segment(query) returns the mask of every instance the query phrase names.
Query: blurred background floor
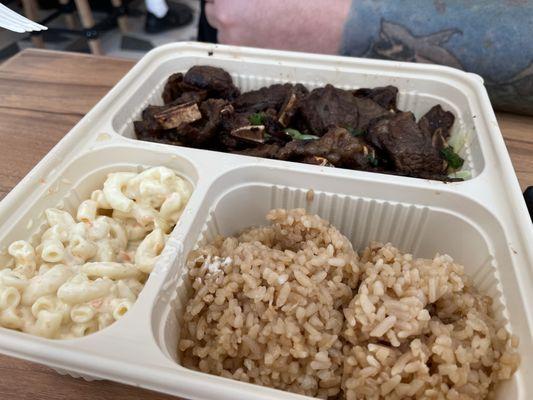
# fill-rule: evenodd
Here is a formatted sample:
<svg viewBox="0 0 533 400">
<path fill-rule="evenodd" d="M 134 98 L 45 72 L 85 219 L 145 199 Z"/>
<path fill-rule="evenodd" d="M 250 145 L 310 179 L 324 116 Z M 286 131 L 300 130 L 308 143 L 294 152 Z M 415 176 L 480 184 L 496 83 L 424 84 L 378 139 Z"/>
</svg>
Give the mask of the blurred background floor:
<svg viewBox="0 0 533 400">
<path fill-rule="evenodd" d="M 128 28 L 127 33 L 122 33 L 117 26 L 110 26 L 108 30 L 100 34 L 100 39 L 104 55 L 136 60 L 141 58 L 145 53 L 154 47 L 167 43 L 178 41 L 196 40 L 198 19 L 200 10 L 200 0 L 166 0 L 169 4 L 173 2 L 186 4 L 193 9 L 194 17 L 191 23 L 186 26 L 157 34 L 148 34 L 144 32 L 145 10 L 144 0 L 134 0 L 128 6 L 129 11 L 127 20 Z M 44 32 L 44 38 L 45 48 L 49 49 L 89 53 L 90 51 L 85 38 L 60 33 Z M 0 29 L 0 63 L 23 49 L 34 47 L 29 34 L 20 34 Z M 105 12 L 99 11 L 110 0 L 101 0 L 96 2 L 90 1 L 96 23 L 107 16 Z M 64 16 L 60 16 L 48 25 L 50 27 L 67 28 Z M 23 15 L 24 13 L 16 1 L 10 1 L 8 6 Z M 41 19 L 52 13 L 55 10 L 47 10 L 40 8 L 38 12 Z M 77 29 L 81 29 L 81 24 L 76 13 L 73 13 Z"/>
</svg>

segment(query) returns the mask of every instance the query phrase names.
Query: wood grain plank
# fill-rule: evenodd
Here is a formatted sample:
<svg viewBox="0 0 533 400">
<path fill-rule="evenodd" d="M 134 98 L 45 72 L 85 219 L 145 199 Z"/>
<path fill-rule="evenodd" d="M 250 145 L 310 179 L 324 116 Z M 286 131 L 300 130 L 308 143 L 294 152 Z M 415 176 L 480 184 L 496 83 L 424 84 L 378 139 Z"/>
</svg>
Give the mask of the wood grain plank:
<svg viewBox="0 0 533 400">
<path fill-rule="evenodd" d="M 522 190 L 523 191 L 529 186 L 533 186 L 533 117 L 503 113 L 498 113 L 497 118 L 503 136 Z"/>
<path fill-rule="evenodd" d="M 29 50 L 20 53 L 3 64 L 0 69 L 0 107 L 39 111 L 66 114 L 77 114 L 81 116 L 87 113 L 115 84 L 134 64 L 132 61 L 78 54 L 74 53 L 54 52 L 43 50 Z"/>
<path fill-rule="evenodd" d="M 39 81 L 50 83 L 72 84 L 93 86 L 94 85 L 111 87 L 134 65 L 135 61 L 115 58 L 89 55 L 78 53 L 69 53 L 57 51 L 30 49 L 19 53 L 2 64 L 1 71 L 10 75 L 13 79 Z"/>
<path fill-rule="evenodd" d="M 41 81 L 33 81 L 12 79 L 4 73 L 0 73 L 0 107 L 13 109 L 34 110 L 38 110 L 44 112 L 64 114 L 64 113 L 75 114 L 82 116 L 89 110 L 110 90 L 112 86 L 65 84 L 50 83 Z"/>
<path fill-rule="evenodd" d="M 48 152 L 80 119 L 82 115 L 47 113 L 42 111 L 13 109 L 0 106 L 0 146 L 1 150 L 0 163 L 0 199 L 4 197 Z"/>
<path fill-rule="evenodd" d="M 75 379 L 69 376 L 62 376 L 55 371 L 46 367 L 6 356 L 0 354 L 0 398 L 6 400 L 10 399 L 17 400 L 96 400 L 131 400 L 135 399 L 152 400 L 177 400 L 175 397 L 109 381 L 96 381 L 88 382 L 82 379 Z"/>
</svg>

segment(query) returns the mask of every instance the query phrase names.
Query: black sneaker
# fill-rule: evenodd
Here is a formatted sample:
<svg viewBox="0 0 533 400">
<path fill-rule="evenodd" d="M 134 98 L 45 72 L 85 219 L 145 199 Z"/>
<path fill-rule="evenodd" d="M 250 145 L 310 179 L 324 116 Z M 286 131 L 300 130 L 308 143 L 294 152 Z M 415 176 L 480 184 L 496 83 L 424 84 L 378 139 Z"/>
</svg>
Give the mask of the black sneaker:
<svg viewBox="0 0 533 400">
<path fill-rule="evenodd" d="M 39 9 L 48 10 L 55 9 L 59 8 L 60 5 L 58 0 L 39 0 L 37 1 Z"/>
<path fill-rule="evenodd" d="M 146 33 L 155 34 L 174 29 L 182 27 L 189 24 L 193 19 L 193 12 L 191 8 L 185 4 L 168 2 L 169 8 L 168 12 L 164 17 L 160 18 L 149 12 L 147 12 L 145 27 Z"/>
</svg>

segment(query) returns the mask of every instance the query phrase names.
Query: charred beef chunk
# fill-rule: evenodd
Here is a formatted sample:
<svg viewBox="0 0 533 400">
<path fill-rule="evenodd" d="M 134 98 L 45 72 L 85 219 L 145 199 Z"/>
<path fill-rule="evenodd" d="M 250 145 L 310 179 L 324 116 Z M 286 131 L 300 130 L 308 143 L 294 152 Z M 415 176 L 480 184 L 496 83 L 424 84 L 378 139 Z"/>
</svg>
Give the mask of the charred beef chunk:
<svg viewBox="0 0 533 400">
<path fill-rule="evenodd" d="M 191 123 L 182 125 L 176 131 L 180 141 L 187 145 L 204 148 L 209 147 L 212 141 L 213 141 L 220 126 L 224 113 L 233 111 L 230 104 L 226 101 L 221 99 L 209 99 L 200 104 L 199 110 L 200 110 L 202 117 L 201 119 Z"/>
<path fill-rule="evenodd" d="M 279 122 L 278 114 L 275 109 L 270 108 L 259 114 L 254 114 L 248 115 L 248 120 L 252 122 L 256 122 L 257 116 L 259 116 L 260 124 L 258 125 L 263 125 L 267 134 L 271 136 L 273 141 L 287 142 L 293 139 L 287 133 L 284 126 Z"/>
<path fill-rule="evenodd" d="M 422 174 L 436 175 L 441 174 L 445 171 L 446 165 L 444 161 L 441 157 L 438 150 L 432 145 L 431 138 L 422 132 L 416 123 L 414 115 L 410 112 L 399 112 L 388 117 L 373 121 L 370 126 L 367 138 L 376 148 L 384 153 L 392 162 L 395 171 L 410 176 L 419 176 Z"/>
<path fill-rule="evenodd" d="M 238 150 L 249 148 L 249 143 L 244 144 L 244 142 L 226 132 L 221 132 L 217 137 L 217 146 L 216 150 L 219 150 L 229 152 L 235 152 Z"/>
<path fill-rule="evenodd" d="M 283 127 L 289 127 L 293 119 L 297 114 L 300 106 L 309 92 L 304 86 L 300 84 L 295 84 L 287 94 L 285 99 L 279 110 L 277 118 L 277 122 Z"/>
<path fill-rule="evenodd" d="M 220 128 L 221 128 L 220 142 L 228 150 L 241 149 L 256 145 L 258 143 L 264 143 L 265 126 L 261 124 L 253 124 L 249 119 L 249 114 L 234 112 L 228 112 L 222 116 Z"/>
<path fill-rule="evenodd" d="M 292 140 L 291 136 L 285 131 L 285 127 L 281 124 L 276 116 L 272 116 L 267 113 L 263 119 L 263 124 L 265 127 L 266 133 L 271 136 L 272 140 L 276 141 L 285 142 Z"/>
<path fill-rule="evenodd" d="M 286 84 L 276 84 L 256 90 L 247 92 L 240 95 L 232 104 L 238 112 L 256 113 L 270 109 L 272 109 L 279 113 L 284 106 L 286 110 L 285 113 L 290 112 L 296 107 L 297 100 L 308 93 L 307 89 L 302 84 L 293 85 L 288 83 Z"/>
<path fill-rule="evenodd" d="M 162 94 L 162 98 L 165 104 L 167 104 L 173 101 L 183 94 L 184 90 L 183 85 L 183 73 L 175 73 L 170 76 L 165 84 L 164 89 Z"/>
<path fill-rule="evenodd" d="M 276 158 L 284 160 L 300 161 L 302 162 L 311 161 L 315 164 L 319 156 L 320 163 L 325 165 L 329 163 L 336 167 L 342 167 L 352 169 L 367 170 L 371 170 L 375 169 L 375 152 L 372 147 L 365 142 L 362 138 L 353 136 L 344 128 L 335 127 L 330 129 L 319 140 L 294 140 L 283 147 Z"/>
<path fill-rule="evenodd" d="M 148 106 L 142 113 L 142 121 L 134 121 L 134 131 L 138 139 L 142 140 L 155 142 L 162 143 L 169 142 L 168 133 L 163 130 L 158 124 L 153 117 L 153 114 L 157 112 L 161 107 L 155 106 Z"/>
<path fill-rule="evenodd" d="M 134 121 L 134 131 L 138 139 L 152 142 L 175 145 L 182 145 L 179 139 L 175 129 L 165 130 L 159 129 L 154 129 L 150 127 L 148 122 L 143 121 Z"/>
<path fill-rule="evenodd" d="M 207 98 L 208 94 L 207 90 L 203 90 L 197 87 L 185 83 L 183 74 L 179 73 L 175 73 L 169 77 L 164 87 L 162 98 L 165 105 L 170 104 L 180 104 L 193 101 L 198 102 L 205 100 Z"/>
<path fill-rule="evenodd" d="M 157 122 L 154 118 L 154 114 L 155 114 L 164 109 L 167 106 L 152 106 L 150 105 L 143 110 L 142 115 L 142 121 L 144 124 L 146 129 L 155 131 L 156 130 L 160 130 L 161 128 Z"/>
<path fill-rule="evenodd" d="M 232 139 L 225 137 L 222 141 L 225 147 L 229 149 L 240 149 L 264 143 L 268 141 L 278 141 L 282 142 L 289 141 L 290 137 L 283 130 L 283 126 L 277 121 L 277 112 L 273 109 L 268 109 L 259 115 L 242 112 L 226 113 L 222 119 L 221 129 L 222 135 L 231 136 Z"/>
<path fill-rule="evenodd" d="M 187 103 L 199 103 L 207 99 L 208 95 L 207 91 L 203 90 L 204 91 L 188 91 L 183 93 L 172 101 L 165 104 L 170 105 L 177 105 Z"/>
<path fill-rule="evenodd" d="M 267 142 L 269 138 L 264 125 L 252 125 L 243 121 L 241 125 L 236 125 L 231 128 L 231 130 L 221 129 L 219 136 L 219 141 L 223 148 L 228 151 L 239 150 L 257 146 Z M 230 126 L 227 123 L 226 126 Z"/>
<path fill-rule="evenodd" d="M 173 105 L 179 101 L 176 100 L 165 106 L 150 106 L 145 109 L 142 114 L 142 121 L 135 122 L 135 130 L 138 138 L 144 140 L 164 141 L 168 143 L 169 141 L 176 142 L 191 146 L 206 147 L 213 138 L 221 122 L 221 115 L 225 112 L 233 111 L 231 107 L 227 101 L 220 99 L 209 99 L 199 104 L 194 102 Z"/>
<path fill-rule="evenodd" d="M 222 130 L 229 133 L 230 132 L 241 127 L 254 125 L 249 119 L 249 115 L 244 113 L 234 112 L 229 112 L 231 113 L 226 113 L 223 117 L 221 122 L 222 126 Z M 255 125 L 262 125 L 262 121 L 261 123 Z"/>
<path fill-rule="evenodd" d="M 183 104 L 167 106 L 153 114 L 153 118 L 160 127 L 164 129 L 168 129 L 177 128 L 184 124 L 190 123 L 201 119 L 202 115 L 198 107 L 197 103 L 192 102 Z"/>
<path fill-rule="evenodd" d="M 360 98 L 368 98 L 372 100 L 382 107 L 388 110 L 397 110 L 397 100 L 398 90 L 396 87 L 388 85 L 390 86 L 378 87 L 372 89 L 366 88 L 362 88 L 354 91 L 353 93 L 355 97 Z"/>
<path fill-rule="evenodd" d="M 432 139 L 433 146 L 439 150 L 445 147 L 446 141 L 449 138 L 450 130 L 454 123 L 455 118 L 452 112 L 444 111 L 440 105 L 437 105 L 433 107 L 419 120 L 418 125 L 422 132 Z"/>
<path fill-rule="evenodd" d="M 308 157 L 304 157 L 301 161 L 303 163 L 321 166 L 335 167 L 329 160 L 323 157 L 315 156 L 306 156 Z"/>
<path fill-rule="evenodd" d="M 262 144 L 266 142 L 267 138 L 265 134 L 265 125 L 249 125 L 241 127 L 235 129 L 230 132 L 230 135 L 238 139 L 238 140 L 250 142 L 257 144 Z"/>
<path fill-rule="evenodd" d="M 425 115 L 421 117 L 418 123 L 419 126 L 422 131 L 427 132 L 431 136 L 438 130 L 440 130 L 442 135 L 446 140 L 449 136 L 451 127 L 453 126 L 455 118 L 453 114 L 448 111 L 444 111 L 440 105 L 436 105 L 429 110 Z"/>
<path fill-rule="evenodd" d="M 231 100 L 237 97 L 240 93 L 239 89 L 234 85 L 231 77 L 228 72 L 220 68 L 209 66 L 192 66 L 183 77 L 183 82 L 188 85 L 193 87 L 197 90 L 204 90 L 208 92 L 209 96 Z"/>
<path fill-rule="evenodd" d="M 246 92 L 237 97 L 233 103 L 233 105 L 236 111 L 241 112 L 255 113 L 272 108 L 278 111 L 293 86 L 290 84 L 275 84 L 268 87 L 264 87 L 260 89 Z"/>
<path fill-rule="evenodd" d="M 378 118 L 390 115 L 392 111 L 389 111 L 372 100 L 368 98 L 355 98 L 358 110 L 358 116 L 359 114 L 358 123 L 356 129 L 356 133 L 360 134 L 367 131 L 370 122 Z"/>
<path fill-rule="evenodd" d="M 143 140 L 148 140 L 152 139 L 157 140 L 157 136 L 159 136 L 159 130 L 153 129 L 150 125 L 150 123 L 144 120 L 139 121 L 134 121 L 134 131 L 138 139 Z"/>
<path fill-rule="evenodd" d="M 149 106 L 143 111 L 142 116 L 143 121 L 146 122 L 146 127 L 153 130 L 166 129 L 170 129 L 178 127 L 183 124 L 190 123 L 202 118 L 196 103 L 192 102 L 188 103 L 174 105 L 173 103 L 163 106 Z"/>
<path fill-rule="evenodd" d="M 347 128 L 353 128 L 357 127 L 358 121 L 358 109 L 355 97 L 350 92 L 336 88 L 331 85 L 327 85 L 323 88 L 318 88 L 313 90 L 302 103 L 300 110 L 304 124 L 310 133 L 317 136 L 321 136 L 332 126 L 337 126 Z"/>
<path fill-rule="evenodd" d="M 307 128 L 312 134 L 320 136 L 326 132 L 329 127 L 336 126 L 346 128 L 355 133 L 354 131 L 362 132 L 366 131 L 370 122 L 375 119 L 390 114 L 388 110 L 369 98 L 354 96 L 351 92 L 328 85 L 326 87 L 313 90 L 302 103 L 301 110 L 302 117 Z"/>
<path fill-rule="evenodd" d="M 274 159 L 278 158 L 277 156 L 282 146 L 278 144 L 274 143 L 275 144 L 265 144 L 252 148 L 245 149 L 241 150 L 232 151 L 232 153 L 257 157 Z"/>
</svg>

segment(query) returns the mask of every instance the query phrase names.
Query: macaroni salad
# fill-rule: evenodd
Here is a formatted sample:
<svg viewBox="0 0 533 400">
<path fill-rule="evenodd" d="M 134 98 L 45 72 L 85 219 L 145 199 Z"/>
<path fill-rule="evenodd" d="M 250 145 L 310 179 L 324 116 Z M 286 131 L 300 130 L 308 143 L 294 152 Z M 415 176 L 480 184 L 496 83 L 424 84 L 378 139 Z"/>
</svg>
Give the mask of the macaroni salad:
<svg viewBox="0 0 533 400">
<path fill-rule="evenodd" d="M 35 247 L 25 240 L 14 241 L 8 248 L 6 254 L 0 254 L 0 326 L 13 329 L 48 338 L 61 339 L 80 337 L 93 333 L 106 327 L 123 316 L 133 305 L 164 246 L 168 236 L 181 214 L 191 194 L 192 189 L 189 183 L 167 167 L 153 167 L 140 173 L 124 172 L 109 173 L 102 189 L 92 192 L 91 197 L 80 204 L 75 216 L 63 210 L 52 208 L 46 210 L 45 214 L 48 227 Z"/>
</svg>

